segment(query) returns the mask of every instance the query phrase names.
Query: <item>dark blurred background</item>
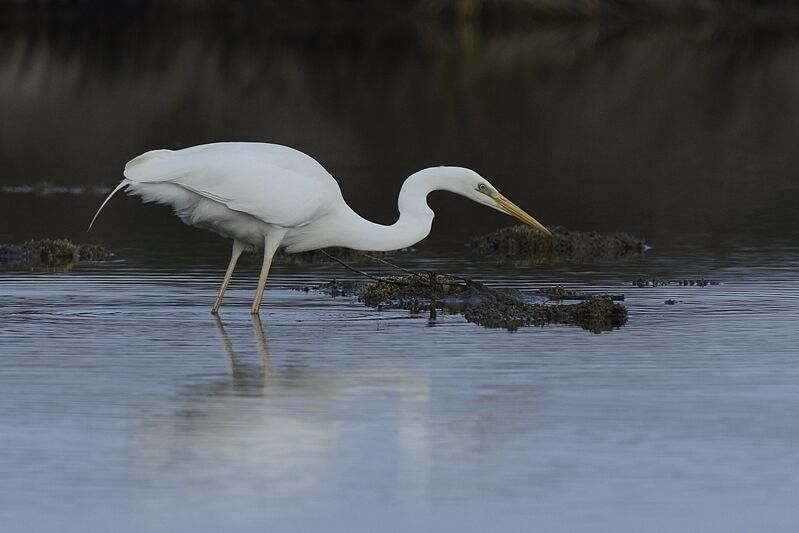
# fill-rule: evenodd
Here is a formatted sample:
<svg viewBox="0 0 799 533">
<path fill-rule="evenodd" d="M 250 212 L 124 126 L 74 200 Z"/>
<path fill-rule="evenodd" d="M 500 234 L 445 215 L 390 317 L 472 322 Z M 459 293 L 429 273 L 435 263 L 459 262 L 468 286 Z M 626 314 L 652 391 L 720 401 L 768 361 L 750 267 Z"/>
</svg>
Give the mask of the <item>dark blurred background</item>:
<svg viewBox="0 0 799 533">
<path fill-rule="evenodd" d="M 365 216 L 388 224 L 396 218 L 396 194 L 405 176 L 427 165 L 456 164 L 472 167 L 546 224 L 586 230 L 634 232 L 647 238 L 657 247 L 699 246 L 722 253 L 740 248 L 799 245 L 799 10 L 794 2 L 758 0 L 477 0 L 244 2 L 214 0 L 0 1 L 0 187 L 0 242 L 63 235 L 86 241 L 85 227 L 102 197 L 94 195 L 37 195 L 9 193 L 14 186 L 46 182 L 57 185 L 115 185 L 127 160 L 146 150 L 226 140 L 268 141 L 290 145 L 313 155 L 338 179 L 349 203 Z M 164 209 L 120 198 L 112 204 L 90 239 L 123 245 L 148 239 L 166 239 L 195 246 L 221 242 L 209 234 L 183 227 Z M 437 215 L 432 244 L 461 243 L 470 235 L 510 223 L 510 219 L 439 192 L 430 198 Z"/>
</svg>

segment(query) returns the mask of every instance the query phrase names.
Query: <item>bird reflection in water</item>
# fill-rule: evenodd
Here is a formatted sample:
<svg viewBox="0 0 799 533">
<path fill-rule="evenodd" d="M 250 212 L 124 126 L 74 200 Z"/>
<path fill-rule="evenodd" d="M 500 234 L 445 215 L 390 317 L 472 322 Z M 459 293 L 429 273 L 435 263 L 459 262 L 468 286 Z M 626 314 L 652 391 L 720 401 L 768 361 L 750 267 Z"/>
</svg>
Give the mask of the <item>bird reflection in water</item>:
<svg viewBox="0 0 799 533">
<path fill-rule="evenodd" d="M 270 359 L 265 331 L 258 317 L 252 315 L 252 330 L 256 349 L 250 348 L 238 329 L 239 323 L 225 325 L 220 318 L 214 317 L 216 333 L 229 361 L 230 370 L 196 375 L 187 379 L 171 394 L 150 397 L 140 408 L 140 421 L 129 439 L 129 446 L 141 468 L 140 474 L 161 483 L 165 481 L 190 485 L 204 491 L 211 478 L 214 491 L 222 490 L 217 483 L 232 483 L 223 490 L 239 491 L 243 485 L 255 491 L 254 485 L 280 483 L 282 494 L 303 493 L 313 488 L 315 482 L 301 473 L 319 471 L 333 460 L 342 425 L 331 414 L 330 400 L 320 401 L 321 398 L 335 398 L 343 388 L 334 377 L 314 372 L 303 365 L 283 364 L 280 372 Z M 309 410 L 304 406 L 312 400 L 319 409 Z"/>
<path fill-rule="evenodd" d="M 263 390 L 273 378 L 273 370 L 268 351 L 268 345 L 262 323 L 258 315 L 251 315 L 253 332 L 260 357 L 260 364 L 247 363 L 235 351 L 232 339 L 226 330 L 222 321 L 218 314 L 213 315 L 216 330 L 229 358 L 232 378 L 232 388 L 234 393 L 247 394 L 263 394 Z"/>
<path fill-rule="evenodd" d="M 512 384 L 497 380 L 498 373 L 472 368 L 471 377 L 478 384 L 464 391 L 460 376 L 440 377 L 438 391 L 426 368 L 429 358 L 358 346 L 341 353 L 341 347 L 318 339 L 307 339 L 307 333 L 284 330 L 280 339 L 273 339 L 271 358 L 267 346 L 267 335 L 256 315 L 251 322 L 214 320 L 214 332 L 229 361 L 227 369 L 219 347 L 207 347 L 213 369 L 183 377 L 178 385 L 165 394 L 149 396 L 140 407 L 139 421 L 127 440 L 140 477 L 148 484 L 191 487 L 194 492 L 239 499 L 257 495 L 258 503 L 280 507 L 284 503 L 312 499 L 335 501 L 343 492 L 367 497 L 378 492 L 386 499 L 410 495 L 426 502 L 449 472 L 479 480 L 483 456 L 490 458 L 518 441 L 526 430 L 515 413 L 536 411 L 539 388 L 529 379 L 520 379 Z M 392 465 L 390 476 L 369 477 L 366 473 L 384 473 L 386 457 Z M 446 453 L 437 452 L 436 442 L 445 444 Z M 500 369 L 503 376 L 513 368 Z M 466 458 L 452 463 L 451 457 Z"/>
</svg>

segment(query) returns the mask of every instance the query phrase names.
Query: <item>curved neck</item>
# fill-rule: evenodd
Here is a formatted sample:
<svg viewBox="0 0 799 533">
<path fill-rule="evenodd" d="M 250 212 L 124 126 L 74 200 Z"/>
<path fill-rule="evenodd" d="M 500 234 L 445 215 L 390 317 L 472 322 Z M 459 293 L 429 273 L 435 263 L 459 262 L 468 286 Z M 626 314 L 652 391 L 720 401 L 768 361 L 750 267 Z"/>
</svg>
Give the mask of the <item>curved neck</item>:
<svg viewBox="0 0 799 533">
<path fill-rule="evenodd" d="M 359 250 L 376 251 L 389 251 L 409 247 L 425 238 L 430 232 L 434 215 L 427 203 L 427 197 L 430 192 L 437 190 L 448 190 L 458 193 L 453 187 L 452 176 L 464 170 L 456 167 L 435 167 L 420 171 L 407 178 L 401 188 L 398 199 L 399 219 L 393 225 L 385 225 L 374 223 L 363 218 L 346 205 L 325 222 L 330 237 L 324 246 L 341 246 Z"/>
</svg>

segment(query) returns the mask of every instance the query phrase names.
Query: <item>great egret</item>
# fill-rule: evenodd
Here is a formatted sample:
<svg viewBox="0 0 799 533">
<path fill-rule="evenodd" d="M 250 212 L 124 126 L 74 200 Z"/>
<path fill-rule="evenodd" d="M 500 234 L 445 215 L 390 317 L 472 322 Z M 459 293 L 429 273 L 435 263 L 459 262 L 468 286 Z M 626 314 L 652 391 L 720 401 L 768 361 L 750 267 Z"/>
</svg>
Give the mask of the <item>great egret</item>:
<svg viewBox="0 0 799 533">
<path fill-rule="evenodd" d="M 277 144 L 229 142 L 201 145 L 173 151 L 164 149 L 149 151 L 129 161 L 125 167 L 124 178 L 103 202 L 89 225 L 89 230 L 103 208 L 116 192 L 126 187 L 129 194 L 139 195 L 144 201 L 171 205 L 180 219 L 186 224 L 211 230 L 233 240 L 232 256 L 211 312 L 217 314 L 237 261 L 247 244 L 264 249 L 264 258 L 251 310 L 254 315 L 259 312 L 268 273 L 275 252 L 281 246 L 290 253 L 335 246 L 370 251 L 389 251 L 411 246 L 429 235 L 434 215 L 426 200 L 429 193 L 436 190 L 447 190 L 503 212 L 549 235 L 545 227 L 501 194 L 484 178 L 468 168 L 444 166 L 427 168 L 413 174 L 403 182 L 398 198 L 399 218 L 393 225 L 386 226 L 365 220 L 352 210 L 343 199 L 338 183 L 316 160 L 300 151 Z"/>
</svg>

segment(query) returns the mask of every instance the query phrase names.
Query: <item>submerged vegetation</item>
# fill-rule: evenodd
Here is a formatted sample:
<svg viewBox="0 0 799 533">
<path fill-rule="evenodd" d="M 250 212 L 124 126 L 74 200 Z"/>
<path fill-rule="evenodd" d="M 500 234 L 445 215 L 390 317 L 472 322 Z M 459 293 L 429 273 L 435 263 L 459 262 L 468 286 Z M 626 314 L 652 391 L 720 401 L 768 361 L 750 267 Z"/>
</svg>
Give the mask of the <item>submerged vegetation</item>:
<svg viewBox="0 0 799 533">
<path fill-rule="evenodd" d="M 31 240 L 21 244 L 0 244 L 0 263 L 29 268 L 52 268 L 61 269 L 68 268 L 76 263 L 86 261 L 101 261 L 106 259 L 108 255 L 107 251 L 102 245 L 94 244 L 77 244 L 67 239 L 45 239 Z"/>
<path fill-rule="evenodd" d="M 552 237 L 547 236 L 527 226 L 517 225 L 499 229 L 490 233 L 473 238 L 469 243 L 470 247 L 479 254 L 503 260 L 526 261 L 540 263 L 551 263 L 567 261 L 584 262 L 603 260 L 620 259 L 638 255 L 650 249 L 643 239 L 621 232 L 605 235 L 594 232 L 578 232 L 559 227 L 551 227 Z"/>
</svg>

